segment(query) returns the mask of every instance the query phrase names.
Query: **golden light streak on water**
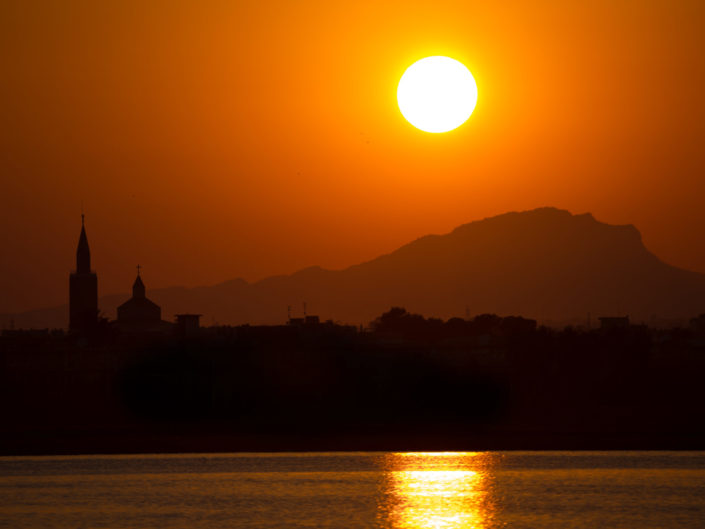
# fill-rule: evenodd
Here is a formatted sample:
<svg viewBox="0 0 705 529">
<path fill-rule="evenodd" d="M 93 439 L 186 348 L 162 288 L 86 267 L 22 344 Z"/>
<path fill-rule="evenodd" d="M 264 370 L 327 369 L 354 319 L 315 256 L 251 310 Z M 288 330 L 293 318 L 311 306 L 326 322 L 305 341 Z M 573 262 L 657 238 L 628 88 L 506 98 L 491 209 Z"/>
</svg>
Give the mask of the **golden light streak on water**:
<svg viewBox="0 0 705 529">
<path fill-rule="evenodd" d="M 406 453 L 388 455 L 385 460 L 386 478 L 383 504 L 379 508 L 386 525 L 398 529 L 483 529 L 488 527 L 492 516 L 492 508 L 488 492 L 488 472 L 492 462 L 490 454 L 476 453 Z"/>
</svg>

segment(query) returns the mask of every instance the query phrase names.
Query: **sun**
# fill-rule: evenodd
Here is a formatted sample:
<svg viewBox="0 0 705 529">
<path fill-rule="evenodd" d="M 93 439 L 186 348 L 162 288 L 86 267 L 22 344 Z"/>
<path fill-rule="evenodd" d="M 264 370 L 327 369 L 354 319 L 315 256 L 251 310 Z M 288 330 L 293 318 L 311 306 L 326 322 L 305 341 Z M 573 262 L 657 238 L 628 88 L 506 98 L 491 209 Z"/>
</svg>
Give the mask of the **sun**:
<svg viewBox="0 0 705 529">
<path fill-rule="evenodd" d="M 397 91 L 397 98 L 400 111 L 407 121 L 419 129 L 432 133 L 441 133 L 450 131 L 462 125 L 471 115 L 476 105 L 478 95 L 476 82 L 467 67 L 457 60 L 443 56 L 431 56 L 419 60 L 408 67 L 400 79 Z"/>
</svg>

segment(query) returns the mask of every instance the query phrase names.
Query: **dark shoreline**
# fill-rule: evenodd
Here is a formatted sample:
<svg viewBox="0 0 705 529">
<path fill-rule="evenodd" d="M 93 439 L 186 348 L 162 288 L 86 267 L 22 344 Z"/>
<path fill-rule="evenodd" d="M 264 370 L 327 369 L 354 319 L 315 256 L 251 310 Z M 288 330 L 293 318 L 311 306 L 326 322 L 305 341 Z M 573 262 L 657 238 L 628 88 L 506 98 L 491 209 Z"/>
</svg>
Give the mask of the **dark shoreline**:
<svg viewBox="0 0 705 529">
<path fill-rule="evenodd" d="M 536 328 L 536 322 L 519 317 L 478 316 L 471 320 L 433 320 L 395 308 L 379 317 L 372 333 L 334 324 L 271 327 L 205 328 L 195 337 L 98 336 L 84 344 L 75 336 L 17 332 L 0 335 L 0 455 L 327 451 L 628 450 L 705 450 L 705 337 L 696 330 L 661 330 L 632 325 L 594 330 Z"/>
<path fill-rule="evenodd" d="M 228 433 L 205 433 L 165 432 L 142 435 L 126 432 L 103 432 L 99 433 L 73 432 L 53 433 L 27 432 L 22 434 L 4 435 L 0 443 L 0 456 L 34 456 L 205 453 L 271 452 L 367 452 L 506 451 L 623 451 L 628 450 L 665 451 L 705 451 L 705 438 L 700 434 L 589 434 L 581 433 L 549 434 L 438 436 L 420 435 L 390 436 L 331 435 L 306 437 L 274 435 L 247 435 Z"/>
</svg>

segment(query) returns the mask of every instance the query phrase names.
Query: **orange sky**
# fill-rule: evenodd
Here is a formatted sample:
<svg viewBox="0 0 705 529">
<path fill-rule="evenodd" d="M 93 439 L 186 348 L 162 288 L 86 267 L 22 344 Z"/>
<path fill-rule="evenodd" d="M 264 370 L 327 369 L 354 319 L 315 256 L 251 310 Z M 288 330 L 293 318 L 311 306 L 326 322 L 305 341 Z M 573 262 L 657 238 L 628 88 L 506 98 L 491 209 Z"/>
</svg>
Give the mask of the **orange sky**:
<svg viewBox="0 0 705 529">
<path fill-rule="evenodd" d="M 148 288 L 210 284 L 238 277 L 252 280 L 314 264 L 335 269 L 376 257 L 426 233 L 445 233 L 461 223 L 505 212 L 550 205 L 580 213 L 590 211 L 602 222 L 636 224 L 650 249 L 671 264 L 705 273 L 705 151 L 705 31 L 705 5 L 702 1 L 486 2 L 333 2 L 5 1 L 0 4 L 0 138 L 2 253 L 0 264 L 0 313 L 67 302 L 68 280 L 80 227 L 80 201 L 84 199 L 88 233 L 101 294 L 128 292 L 139 262 Z M 477 79 L 479 98 L 473 117 L 455 132 L 437 135 L 423 133 L 405 122 L 396 106 L 396 84 L 407 65 L 427 55 L 449 55 L 465 63 Z"/>
</svg>

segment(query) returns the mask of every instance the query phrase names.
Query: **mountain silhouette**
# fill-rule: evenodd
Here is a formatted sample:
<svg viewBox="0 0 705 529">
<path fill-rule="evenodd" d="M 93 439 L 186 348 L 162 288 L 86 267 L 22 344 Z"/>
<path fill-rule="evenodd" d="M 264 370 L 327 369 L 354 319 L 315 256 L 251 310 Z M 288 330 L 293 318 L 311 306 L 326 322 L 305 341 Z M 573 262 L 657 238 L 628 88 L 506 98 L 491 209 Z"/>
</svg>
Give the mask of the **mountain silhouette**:
<svg viewBox="0 0 705 529">
<path fill-rule="evenodd" d="M 633 321 L 649 321 L 653 318 L 689 318 L 705 311 L 705 275 L 676 268 L 663 262 L 645 248 L 638 230 L 631 225 L 615 226 L 599 222 L 590 214 L 575 215 L 555 208 L 541 208 L 529 211 L 508 213 L 463 225 L 447 234 L 424 236 L 390 253 L 367 262 L 336 271 L 310 267 L 289 275 L 272 277 L 253 283 L 238 279 L 208 287 L 186 288 L 177 287 L 151 290 L 148 296 L 162 307 L 166 319 L 179 312 L 195 312 L 204 314 L 204 324 L 274 324 L 286 321 L 288 304 L 298 316 L 305 300 L 310 312 L 323 318 L 354 324 L 365 324 L 393 306 L 404 306 L 408 311 L 444 318 L 482 313 L 522 315 L 544 321 L 564 322 L 573 319 L 585 321 L 586 315 L 630 315 Z M 5 325 L 12 317 L 19 327 L 65 327 L 67 320 L 67 307 L 56 307 L 0 317 Z M 99 305 L 105 315 L 114 318 L 116 306 L 127 299 L 126 294 L 101 297 Z"/>
</svg>

